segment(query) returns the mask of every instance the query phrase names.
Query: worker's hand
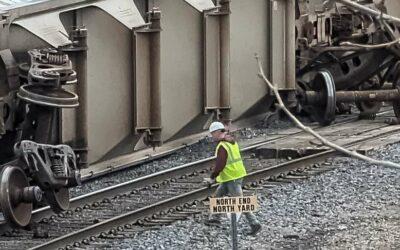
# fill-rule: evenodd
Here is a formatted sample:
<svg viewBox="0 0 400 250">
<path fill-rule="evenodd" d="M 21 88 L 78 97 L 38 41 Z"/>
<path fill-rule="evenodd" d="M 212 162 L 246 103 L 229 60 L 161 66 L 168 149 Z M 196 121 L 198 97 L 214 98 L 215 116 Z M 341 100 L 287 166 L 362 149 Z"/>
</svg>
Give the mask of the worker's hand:
<svg viewBox="0 0 400 250">
<path fill-rule="evenodd" d="M 210 186 L 215 183 L 215 179 L 208 178 L 204 178 L 203 181 L 203 183 L 209 186 Z"/>
</svg>

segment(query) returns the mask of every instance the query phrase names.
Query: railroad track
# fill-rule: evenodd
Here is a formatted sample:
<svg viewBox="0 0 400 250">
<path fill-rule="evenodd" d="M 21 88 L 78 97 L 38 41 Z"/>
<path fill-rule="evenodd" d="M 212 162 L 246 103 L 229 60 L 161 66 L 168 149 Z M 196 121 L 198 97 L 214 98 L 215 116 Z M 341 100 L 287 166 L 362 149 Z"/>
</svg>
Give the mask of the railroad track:
<svg viewBox="0 0 400 250">
<path fill-rule="evenodd" d="M 206 165 L 215 159 L 215 157 L 211 157 L 168 169 L 163 171 L 140 177 L 130 181 L 97 191 L 71 199 L 70 207 L 73 209 L 80 206 L 84 206 L 88 202 L 94 202 L 98 200 L 103 196 L 108 197 L 112 197 L 119 194 L 117 193 L 130 191 L 123 188 L 129 186 L 136 188 L 147 186 L 153 183 L 162 181 L 166 178 L 174 178 L 176 174 L 188 174 L 192 172 L 195 167 L 201 164 Z M 241 153 L 246 153 L 265 145 L 287 139 L 297 135 L 304 134 L 303 130 L 289 134 L 276 137 L 276 138 L 264 140 L 242 145 Z M 45 207 L 34 211 L 32 219 L 37 221 L 45 217 L 51 216 L 53 213 L 49 207 Z M 352 117 L 345 117 L 347 118 L 338 119 L 336 124 L 329 126 L 329 129 L 333 129 L 356 121 L 356 118 Z M 315 131 L 326 130 L 328 127 L 316 127 Z M 382 111 L 377 115 L 384 115 L 392 111 Z M 0 232 L 4 231 L 4 225 L 0 224 Z M 381 127 L 388 127 L 382 124 Z M 363 130 L 363 132 L 367 132 L 367 130 Z M 376 129 L 375 127 L 370 129 Z M 100 176 L 96 176 L 97 179 Z"/>
<path fill-rule="evenodd" d="M 168 146 L 167 151 L 146 154 L 146 156 L 141 155 L 136 158 L 134 156 L 135 154 L 118 157 L 114 160 L 111 160 L 96 164 L 90 167 L 90 169 L 84 169 L 82 172 L 82 182 L 85 184 L 107 175 L 112 175 L 113 173 L 125 171 L 131 169 L 133 169 L 138 166 L 158 160 L 161 158 L 166 157 L 186 147 L 196 143 L 206 135 L 203 132 L 201 137 L 195 136 L 197 139 L 188 144 L 182 144 L 174 145 L 172 148 Z M 240 143 L 242 148 L 252 146 L 256 147 L 281 140 L 284 140 L 303 133 L 300 129 L 294 128 L 290 133 L 282 135 L 270 135 L 271 139 L 258 139 L 245 141 Z M 329 128 L 333 128 L 354 122 L 358 120 L 356 113 L 355 115 L 344 116 L 337 119 L 334 124 L 330 125 Z M 385 107 L 376 115 L 382 117 L 386 115 L 393 116 L 393 112 L 391 108 Z M 325 128 L 318 125 L 310 126 L 317 131 Z"/>
<path fill-rule="evenodd" d="M 131 229 L 144 221 L 151 224 L 148 218 L 155 215 L 162 216 L 165 211 L 172 212 L 183 207 L 190 208 L 208 197 L 215 190 L 216 185 L 209 188 L 203 186 L 202 181 L 203 177 L 208 176 L 208 170 L 213 163 L 214 157 L 167 170 L 98 191 L 76 198 L 71 201 L 72 210 L 56 215 L 49 216 L 49 211 L 44 208 L 34 211 L 33 220 L 38 222 L 33 230 L 39 231 L 43 228 L 49 232 L 49 241 L 32 249 L 56 249 L 67 245 L 76 247 L 95 241 L 97 237 L 103 237 L 110 233 Z M 337 155 L 336 151 L 328 151 L 275 165 L 269 162 L 269 168 L 264 168 L 265 162 L 262 166 L 249 169 L 250 174 L 246 177 L 245 182 L 256 185 L 272 177 L 284 176 L 289 174 L 293 175 L 296 171 L 300 171 L 311 165 Z M 381 124 L 366 130 L 364 138 L 344 145 L 349 147 L 376 140 L 387 135 L 400 132 L 400 128 L 392 128 L 382 133 L 383 128 L 388 127 Z M 23 230 L 6 232 L 10 241 L 22 240 L 26 242 L 25 247 L 31 247 L 42 243 L 43 239 L 32 239 L 32 234 Z M 244 149 L 244 155 L 253 153 L 260 145 L 252 145 Z M 10 245 L 9 249 L 14 248 Z"/>
<path fill-rule="evenodd" d="M 155 155 L 149 156 L 145 159 L 141 158 L 137 161 L 136 160 L 132 161 L 123 161 L 117 160 L 118 163 L 123 165 L 113 165 L 114 167 L 109 169 L 106 175 L 103 170 L 100 173 L 85 177 L 84 185 L 85 187 L 81 188 L 79 187 L 72 191 L 73 193 L 73 197 L 83 195 L 94 190 L 100 189 L 98 183 L 99 178 L 103 178 L 105 182 L 104 186 L 109 186 L 116 185 L 132 179 L 140 178 L 142 176 L 161 171 L 178 165 L 176 164 L 171 166 L 169 163 L 165 164 L 165 162 L 174 161 L 176 160 L 181 162 L 180 164 L 190 163 L 190 159 L 196 158 L 199 159 L 199 156 L 188 157 L 186 161 L 179 158 L 175 159 L 174 156 L 171 158 L 158 159 L 169 155 L 162 152 L 157 152 Z M 245 140 L 239 142 L 242 148 L 251 150 L 252 147 L 258 147 L 263 145 L 277 143 L 305 133 L 295 127 L 291 129 L 287 130 L 282 134 L 268 134 L 268 139 L 264 138 L 261 136 L 255 139 Z M 349 116 L 343 116 L 337 119 L 336 123 L 328 127 L 332 129 L 357 121 L 356 115 L 351 115 Z M 378 115 L 382 118 L 383 116 L 392 114 L 392 110 L 383 110 Z M 314 126 L 314 129 L 318 131 L 327 129 L 318 126 Z M 145 164 L 141 166 L 139 163 Z M 186 151 L 191 150 L 189 149 L 185 150 Z M 203 155 L 202 157 L 207 157 Z"/>
<path fill-rule="evenodd" d="M 182 143 L 178 145 L 168 146 L 166 150 L 154 153 L 149 153 L 135 157 L 135 153 L 130 156 L 127 155 L 116 158 L 118 159 L 105 161 L 91 166 L 90 169 L 84 169 L 82 172 L 82 183 L 89 182 L 100 177 L 124 170 L 130 169 L 136 166 L 154 161 L 172 154 L 188 146 L 195 144 L 200 139 L 206 135 L 206 133 L 200 133 L 199 136 L 193 136 L 197 139 L 189 139 L 191 143 Z M 275 141 L 290 138 L 290 137 L 304 133 L 304 132 L 299 129 L 296 131 L 285 135 L 273 136 L 273 139 L 263 139 L 259 141 L 244 142 L 243 146 L 249 147 L 253 145 L 256 147 L 260 145 L 264 145 Z M 332 128 L 357 121 L 358 119 L 357 114 L 344 117 L 338 117 L 334 124 L 333 124 L 328 127 Z M 384 107 L 376 116 L 383 116 L 393 114 L 392 108 Z M 318 125 L 310 126 L 317 131 L 327 127 L 322 127 Z M 193 138 L 190 135 L 189 138 Z"/>
</svg>

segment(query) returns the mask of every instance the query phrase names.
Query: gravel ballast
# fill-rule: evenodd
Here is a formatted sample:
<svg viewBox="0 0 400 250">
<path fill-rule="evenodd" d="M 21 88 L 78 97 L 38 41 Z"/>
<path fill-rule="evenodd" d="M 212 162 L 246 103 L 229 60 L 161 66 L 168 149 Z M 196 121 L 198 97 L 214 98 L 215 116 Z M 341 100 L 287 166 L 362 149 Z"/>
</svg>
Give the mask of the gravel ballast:
<svg viewBox="0 0 400 250">
<path fill-rule="evenodd" d="M 214 150 L 217 144 L 209 137 L 207 137 L 194 144 L 179 150 L 172 154 L 156 160 L 133 167 L 133 168 L 113 173 L 91 180 L 76 188 L 70 189 L 71 196 L 74 197 L 88 193 L 110 186 L 161 171 L 167 169 L 182 165 L 210 157 L 214 155 Z M 254 140 L 259 140 L 263 138 L 267 139 L 269 134 L 276 134 L 284 128 L 289 128 L 294 126 L 290 121 L 286 120 L 271 119 L 260 120 L 253 128 L 245 128 L 234 132 L 236 139 L 241 143 L 245 143 Z"/>
<path fill-rule="evenodd" d="M 244 218 L 240 219 L 239 231 L 239 249 L 395 249 L 400 249 L 400 170 L 390 169 L 347 158 L 337 158 L 329 161 L 324 165 L 333 165 L 337 168 L 321 174 L 311 176 L 307 179 L 284 183 L 272 188 L 263 188 L 256 191 L 259 198 L 260 208 L 256 215 L 263 225 L 262 231 L 255 237 L 245 235 L 248 226 Z M 221 227 L 203 225 L 208 214 L 204 213 L 159 229 L 130 234 L 128 238 L 103 242 L 100 248 L 139 249 L 231 249 L 229 219 L 224 219 Z M 371 157 L 400 162 L 400 144 L 395 144 L 373 152 Z"/>
</svg>

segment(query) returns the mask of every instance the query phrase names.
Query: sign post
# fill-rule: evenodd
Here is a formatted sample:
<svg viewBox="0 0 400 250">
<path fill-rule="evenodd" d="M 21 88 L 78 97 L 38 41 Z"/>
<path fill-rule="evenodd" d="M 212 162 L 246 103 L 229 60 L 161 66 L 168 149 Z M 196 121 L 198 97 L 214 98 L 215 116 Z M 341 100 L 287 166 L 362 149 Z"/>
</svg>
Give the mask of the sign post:
<svg viewBox="0 0 400 250">
<path fill-rule="evenodd" d="M 231 215 L 231 219 L 232 235 L 232 248 L 233 250 L 237 250 L 238 249 L 237 236 L 237 218 L 236 213 L 232 213 Z"/>
<path fill-rule="evenodd" d="M 232 242 L 232 250 L 238 250 L 237 233 L 237 213 L 255 212 L 257 210 L 258 206 L 257 200 L 257 196 L 242 196 L 238 197 L 228 197 L 214 198 L 210 198 L 210 213 L 231 213 Z"/>
</svg>

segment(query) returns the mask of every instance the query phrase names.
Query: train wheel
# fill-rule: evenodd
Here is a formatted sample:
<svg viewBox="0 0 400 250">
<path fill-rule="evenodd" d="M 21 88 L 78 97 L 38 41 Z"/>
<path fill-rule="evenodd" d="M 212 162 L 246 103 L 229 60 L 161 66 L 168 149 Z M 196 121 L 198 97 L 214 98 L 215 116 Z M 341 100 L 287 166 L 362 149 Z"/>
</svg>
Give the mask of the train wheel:
<svg viewBox="0 0 400 250">
<path fill-rule="evenodd" d="M 363 119 L 372 120 L 376 118 L 376 114 L 378 113 L 381 108 L 383 104 L 382 102 L 371 102 L 365 101 L 363 102 L 357 102 L 356 105 L 360 112 L 359 117 L 361 119 Z"/>
<path fill-rule="evenodd" d="M 78 100 L 78 96 L 74 93 L 68 91 L 61 88 L 51 88 L 38 85 L 24 85 L 20 87 L 20 88 L 17 94 L 19 98 L 27 102 L 49 107 L 62 108 L 73 108 L 78 106 L 79 104 Z"/>
<path fill-rule="evenodd" d="M 59 213 L 64 211 L 68 209 L 70 201 L 69 200 L 70 197 L 68 188 L 61 188 L 57 190 L 46 190 L 44 193 L 46 199 L 48 203 L 54 212 Z"/>
<path fill-rule="evenodd" d="M 364 102 L 356 102 L 356 105 L 360 112 L 359 118 L 362 119 L 366 119 L 371 120 L 375 119 L 376 115 L 379 111 L 383 105 L 383 104 L 384 103 L 380 102 L 362 101 Z M 375 81 L 372 80 L 360 85 L 359 90 L 377 90 L 381 89 L 381 87 L 379 83 L 379 79 L 375 79 Z"/>
<path fill-rule="evenodd" d="M 29 183 L 27 178 L 23 170 L 17 167 L 7 166 L 3 168 L 0 179 L 0 205 L 4 216 L 7 222 L 14 226 L 23 227 L 27 226 L 31 219 L 31 215 L 33 207 L 32 202 L 27 202 L 23 201 L 23 193 L 24 189 L 29 188 Z"/>
<path fill-rule="evenodd" d="M 314 105 L 312 108 L 312 116 L 317 122 L 323 126 L 326 126 L 330 124 L 335 120 L 336 102 L 336 90 L 334 81 L 332 76 L 329 71 L 325 70 L 323 71 L 319 71 L 316 75 L 311 84 L 311 89 L 322 94 L 323 103 L 319 105 Z"/>
<path fill-rule="evenodd" d="M 381 107 L 382 107 L 382 103 L 373 103 L 361 102 L 363 103 L 358 103 L 356 104 L 358 109 L 360 110 L 359 119 L 372 120 L 374 120 L 376 117 L 377 111 L 378 113 Z"/>
</svg>

